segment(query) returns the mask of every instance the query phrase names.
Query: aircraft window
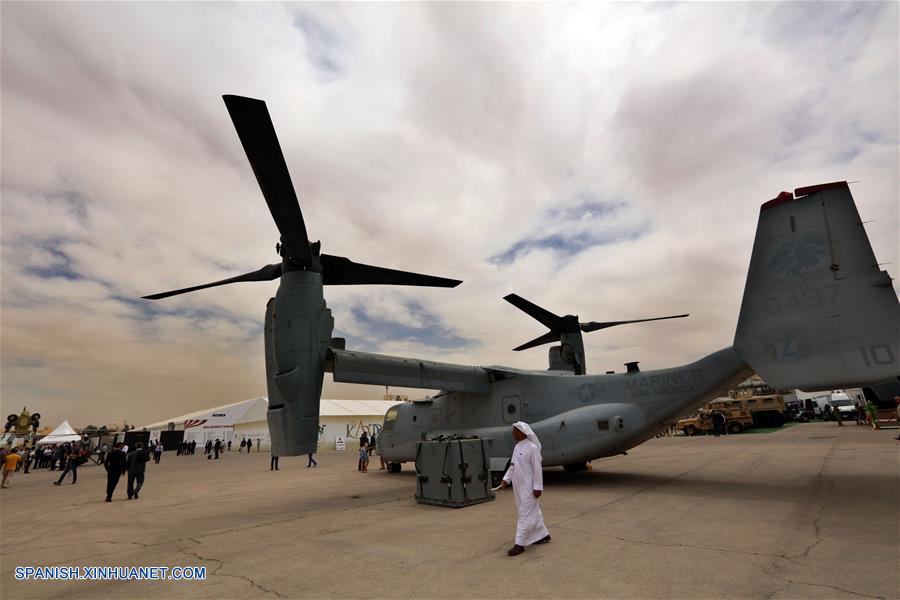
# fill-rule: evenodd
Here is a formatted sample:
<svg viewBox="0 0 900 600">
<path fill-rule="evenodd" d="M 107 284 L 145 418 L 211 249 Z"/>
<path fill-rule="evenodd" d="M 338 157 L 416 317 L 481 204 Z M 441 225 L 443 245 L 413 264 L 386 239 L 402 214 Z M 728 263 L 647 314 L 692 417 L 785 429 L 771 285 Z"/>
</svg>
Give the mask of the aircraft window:
<svg viewBox="0 0 900 600">
<path fill-rule="evenodd" d="M 417 415 L 413 415 L 412 420 L 413 422 L 417 421 Z"/>
<path fill-rule="evenodd" d="M 507 411 L 509 414 L 513 414 L 516 412 L 516 408 L 514 404 L 509 404 L 507 407 Z"/>
<path fill-rule="evenodd" d="M 394 422 L 397 419 L 399 410 L 396 408 L 391 408 L 386 414 L 384 419 L 385 424 Z"/>
<path fill-rule="evenodd" d="M 607 420 L 600 420 L 602 421 L 597 421 L 598 430 L 604 431 L 608 431 L 609 429 L 609 421 Z"/>
</svg>

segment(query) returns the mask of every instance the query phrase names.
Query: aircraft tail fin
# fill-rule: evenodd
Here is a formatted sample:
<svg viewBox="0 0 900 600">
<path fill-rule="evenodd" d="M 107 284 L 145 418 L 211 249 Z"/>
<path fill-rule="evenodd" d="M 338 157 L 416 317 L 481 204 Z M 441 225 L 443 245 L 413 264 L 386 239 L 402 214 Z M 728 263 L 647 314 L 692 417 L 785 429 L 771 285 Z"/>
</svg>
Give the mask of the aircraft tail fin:
<svg viewBox="0 0 900 600">
<path fill-rule="evenodd" d="M 775 199 L 762 205 L 734 343 L 735 348 L 742 358 L 775 389 L 821 389 L 850 387 L 897 377 L 900 373 L 900 306 L 889 275 L 879 268 L 846 181 L 784 191 Z"/>
</svg>

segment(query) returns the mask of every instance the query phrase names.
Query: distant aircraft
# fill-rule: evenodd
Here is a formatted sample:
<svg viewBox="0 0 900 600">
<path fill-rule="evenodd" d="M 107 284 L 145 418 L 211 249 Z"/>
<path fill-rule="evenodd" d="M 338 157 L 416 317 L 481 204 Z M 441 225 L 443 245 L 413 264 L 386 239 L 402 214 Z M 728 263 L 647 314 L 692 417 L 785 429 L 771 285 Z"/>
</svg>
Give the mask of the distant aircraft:
<svg viewBox="0 0 900 600">
<path fill-rule="evenodd" d="M 234 282 L 282 279 L 275 297 L 269 300 L 265 316 L 265 352 L 269 401 L 268 420 L 274 453 L 284 456 L 316 451 L 320 394 L 325 371 L 333 373 L 334 381 L 442 390 L 437 396 L 394 406 L 387 413 L 378 445 L 392 472 L 399 471 L 401 463 L 415 459 L 416 441 L 446 434 L 477 435 L 489 441 L 493 471 L 503 471 L 514 447 L 509 424 L 521 420 L 529 422 L 542 441 L 543 466 L 563 465 L 569 470 L 584 469 L 586 461 L 622 453 L 650 438 L 663 427 L 725 392 L 756 370 L 773 388 L 822 389 L 856 387 L 899 378 L 900 306 L 889 275 L 879 267 L 846 182 L 826 183 L 785 192 L 762 205 L 734 344 L 683 366 L 643 372 L 634 361 L 623 374 L 587 375 L 581 333 L 619 324 L 685 316 L 580 324 L 576 316 L 559 317 L 513 294 L 505 298 L 551 330 L 516 350 L 560 340 L 561 345 L 550 348 L 550 370 L 539 371 L 497 366 L 467 366 L 345 350 L 344 340 L 332 337 L 333 319 L 323 297 L 323 285 L 377 284 L 455 287 L 460 281 L 355 263 L 346 258 L 320 254 L 320 242 L 310 242 L 291 180 L 264 101 L 229 95 L 223 97 L 281 237 L 276 249 L 283 260 L 256 271 L 208 284 L 147 296 L 156 299 Z"/>
</svg>

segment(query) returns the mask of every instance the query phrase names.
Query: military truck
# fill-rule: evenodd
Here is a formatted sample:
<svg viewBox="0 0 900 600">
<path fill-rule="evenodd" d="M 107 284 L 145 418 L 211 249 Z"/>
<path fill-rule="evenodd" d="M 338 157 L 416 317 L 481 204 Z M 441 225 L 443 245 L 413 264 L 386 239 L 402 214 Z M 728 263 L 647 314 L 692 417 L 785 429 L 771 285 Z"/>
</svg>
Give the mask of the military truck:
<svg viewBox="0 0 900 600">
<path fill-rule="evenodd" d="M 733 410 L 739 409 L 748 411 L 752 418 L 752 425 L 756 427 L 781 427 L 786 421 L 785 415 L 786 407 L 782 394 L 768 394 L 749 397 L 741 397 L 729 399 L 722 399 L 719 404 L 726 406 Z"/>
<path fill-rule="evenodd" d="M 725 428 L 730 433 L 739 433 L 753 425 L 753 419 L 751 413 L 746 409 L 727 406 L 727 402 L 715 401 L 705 405 L 700 411 L 678 421 L 675 428 L 680 430 L 688 436 L 693 436 L 703 432 L 709 433 L 714 429 L 711 415 L 713 411 L 718 410 L 724 414 L 726 419 Z"/>
<path fill-rule="evenodd" d="M 728 395 L 732 402 L 731 407 L 736 408 L 740 407 L 749 411 L 753 418 L 754 427 L 781 427 L 786 420 L 785 416 L 786 408 L 784 394 L 778 390 L 774 390 L 757 375 L 753 375 L 730 391 Z"/>
</svg>

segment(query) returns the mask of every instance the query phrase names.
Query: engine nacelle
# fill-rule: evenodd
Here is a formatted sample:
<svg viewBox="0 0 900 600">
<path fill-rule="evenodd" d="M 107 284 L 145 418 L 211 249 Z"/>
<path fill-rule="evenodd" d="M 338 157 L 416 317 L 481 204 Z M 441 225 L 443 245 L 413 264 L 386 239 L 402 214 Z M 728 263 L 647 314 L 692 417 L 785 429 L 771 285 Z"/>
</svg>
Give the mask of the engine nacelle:
<svg viewBox="0 0 900 600">
<path fill-rule="evenodd" d="M 267 416 L 273 454 L 277 456 L 294 456 L 315 452 L 317 448 L 320 400 L 326 359 L 334 323 L 332 315 L 323 298 L 321 273 L 295 270 L 283 273 L 280 286 L 275 296 L 267 305 L 265 321 L 265 351 L 269 405 Z"/>
</svg>

